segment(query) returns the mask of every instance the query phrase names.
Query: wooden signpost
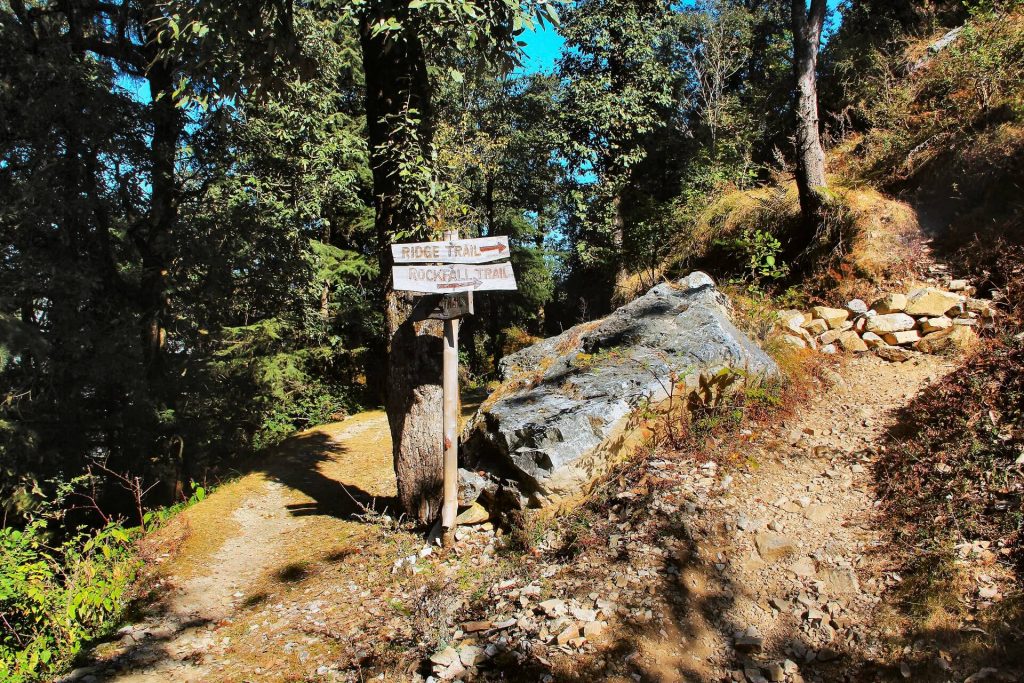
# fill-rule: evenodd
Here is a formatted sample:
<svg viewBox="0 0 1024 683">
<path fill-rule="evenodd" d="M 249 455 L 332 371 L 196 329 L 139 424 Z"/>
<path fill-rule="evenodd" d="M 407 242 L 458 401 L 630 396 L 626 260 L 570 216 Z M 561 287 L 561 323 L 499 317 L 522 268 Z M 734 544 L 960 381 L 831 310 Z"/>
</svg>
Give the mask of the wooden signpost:
<svg viewBox="0 0 1024 683">
<path fill-rule="evenodd" d="M 473 291 L 513 290 L 517 288 L 511 264 L 507 262 L 495 263 L 509 256 L 508 238 L 503 236 L 483 238 L 459 239 L 456 232 L 447 232 L 443 241 L 400 244 L 391 245 L 393 260 L 393 289 L 426 294 L 415 303 L 413 314 L 415 320 L 435 319 L 444 321 L 443 374 L 443 500 L 441 526 L 449 531 L 455 527 L 458 505 L 458 343 L 459 318 L 473 313 Z"/>
</svg>

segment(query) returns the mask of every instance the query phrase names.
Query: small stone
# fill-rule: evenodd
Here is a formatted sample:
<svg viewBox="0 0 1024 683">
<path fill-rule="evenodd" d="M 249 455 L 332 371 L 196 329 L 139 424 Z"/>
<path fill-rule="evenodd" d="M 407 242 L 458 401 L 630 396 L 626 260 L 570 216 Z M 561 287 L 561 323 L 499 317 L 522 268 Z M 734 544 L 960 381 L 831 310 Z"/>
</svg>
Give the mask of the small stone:
<svg viewBox="0 0 1024 683">
<path fill-rule="evenodd" d="M 939 317 L 927 318 L 920 325 L 921 332 L 926 335 L 930 333 L 946 329 L 953 326 L 953 321 L 944 315 Z"/>
<path fill-rule="evenodd" d="M 492 626 L 492 622 L 484 620 L 486 621 L 477 621 L 467 622 L 462 625 L 463 631 L 467 633 L 474 633 L 489 630 Z"/>
<path fill-rule="evenodd" d="M 948 292 L 932 287 L 926 287 L 914 291 L 908 295 L 905 311 L 908 315 L 934 317 L 941 316 L 953 307 L 960 303 L 961 299 L 959 295 Z"/>
<path fill-rule="evenodd" d="M 957 292 L 962 291 L 968 287 L 968 281 L 964 279 L 955 279 L 950 281 L 948 288 L 950 292 Z"/>
<path fill-rule="evenodd" d="M 437 675 L 443 680 L 453 680 L 465 673 L 466 669 L 464 665 L 460 661 L 456 660 Z"/>
<path fill-rule="evenodd" d="M 885 345 L 885 343 L 881 336 L 873 332 L 865 331 L 862 335 L 862 341 L 871 349 L 876 349 Z"/>
<path fill-rule="evenodd" d="M 803 327 L 809 334 L 816 336 L 821 335 L 829 329 L 827 323 L 821 319 L 814 319 L 809 322 L 804 324 Z"/>
<path fill-rule="evenodd" d="M 868 309 L 867 303 L 860 299 L 854 299 L 846 303 L 846 309 L 855 315 L 862 315 L 867 313 Z"/>
<path fill-rule="evenodd" d="M 795 553 L 797 549 L 796 543 L 791 539 L 780 534 L 769 532 L 760 532 L 755 535 L 755 545 L 762 558 L 767 561 L 774 561 Z"/>
<path fill-rule="evenodd" d="M 576 623 L 562 630 L 556 637 L 556 641 L 558 645 L 567 645 L 571 639 L 579 637 L 580 633 L 580 628 Z"/>
<path fill-rule="evenodd" d="M 483 649 L 479 647 L 471 645 L 463 645 L 458 650 L 460 662 L 467 667 L 473 666 L 479 661 L 483 659 Z"/>
<path fill-rule="evenodd" d="M 566 606 L 563 600 L 557 599 L 550 599 L 539 603 L 539 607 L 544 611 L 547 616 L 552 618 L 566 614 Z"/>
<path fill-rule="evenodd" d="M 772 663 L 767 666 L 766 671 L 768 680 L 769 680 L 775 683 L 779 683 L 785 679 L 785 672 L 782 665 L 778 663 Z"/>
<path fill-rule="evenodd" d="M 601 635 L 605 629 L 605 623 L 598 621 L 592 621 L 587 623 L 583 627 L 583 636 L 589 639 L 593 639 Z"/>
<path fill-rule="evenodd" d="M 735 642 L 735 646 L 738 651 L 746 653 L 759 653 L 763 647 L 763 640 L 759 635 L 753 634 L 744 634 L 736 638 Z"/>
<path fill-rule="evenodd" d="M 830 507 L 823 505 L 811 505 L 804 510 L 803 513 L 804 518 L 815 524 L 821 524 L 829 520 L 832 515 L 832 510 Z"/>
<path fill-rule="evenodd" d="M 838 347 L 834 344 L 828 344 L 823 346 L 819 349 L 820 353 L 827 355 L 836 355 L 838 352 Z"/>
<path fill-rule="evenodd" d="M 875 350 L 876 355 L 885 360 L 890 362 L 899 363 L 905 362 L 915 356 L 915 353 L 911 350 L 894 346 L 883 346 Z"/>
<path fill-rule="evenodd" d="M 893 293 L 880 298 L 872 304 L 871 308 L 881 315 L 900 313 L 906 309 L 907 303 L 907 297 L 900 293 Z"/>
<path fill-rule="evenodd" d="M 996 316 L 996 310 L 992 302 L 982 299 L 968 298 L 965 304 L 965 307 L 968 312 L 976 313 L 986 318 L 992 318 Z"/>
<path fill-rule="evenodd" d="M 854 571 L 849 568 L 844 568 L 826 567 L 819 570 L 818 574 L 829 594 L 839 596 L 860 594 L 860 588 L 858 580 Z"/>
<path fill-rule="evenodd" d="M 883 337 L 888 344 L 896 346 L 913 344 L 921 340 L 921 334 L 916 330 L 905 330 L 907 331 L 893 332 L 884 334 Z"/>
<path fill-rule="evenodd" d="M 796 577 L 801 578 L 810 577 L 816 575 L 816 566 L 812 558 L 806 556 L 798 559 L 789 566 L 789 571 L 793 573 Z"/>
<path fill-rule="evenodd" d="M 812 308 L 812 315 L 816 318 L 824 320 L 830 329 L 836 329 L 846 322 L 850 316 L 850 312 L 844 309 L 833 308 L 824 306 L 816 306 Z"/>
<path fill-rule="evenodd" d="M 808 315 L 801 311 L 793 309 L 778 311 L 777 317 L 782 327 L 799 328 L 811 319 Z"/>
<path fill-rule="evenodd" d="M 991 600 L 999 597 L 999 591 L 995 587 L 987 586 L 983 586 L 978 588 L 978 594 L 979 598 L 987 600 Z"/>
<path fill-rule="evenodd" d="M 838 345 L 845 351 L 849 353 L 864 352 L 870 348 L 868 346 L 855 331 L 846 331 L 841 334 L 837 340 Z"/>
<path fill-rule="evenodd" d="M 432 663 L 442 667 L 447 667 L 454 662 L 459 660 L 459 653 L 453 647 L 449 646 L 443 650 L 433 655 L 429 658 Z"/>
<path fill-rule="evenodd" d="M 917 321 L 912 317 L 904 313 L 894 313 L 890 314 L 878 315 L 869 319 L 866 325 L 866 330 L 883 336 L 887 333 L 892 333 L 911 330 L 917 325 Z"/>
<path fill-rule="evenodd" d="M 490 517 L 488 510 L 478 503 L 474 502 L 469 507 L 458 514 L 455 521 L 456 525 L 472 525 L 481 524 L 488 521 Z"/>
</svg>

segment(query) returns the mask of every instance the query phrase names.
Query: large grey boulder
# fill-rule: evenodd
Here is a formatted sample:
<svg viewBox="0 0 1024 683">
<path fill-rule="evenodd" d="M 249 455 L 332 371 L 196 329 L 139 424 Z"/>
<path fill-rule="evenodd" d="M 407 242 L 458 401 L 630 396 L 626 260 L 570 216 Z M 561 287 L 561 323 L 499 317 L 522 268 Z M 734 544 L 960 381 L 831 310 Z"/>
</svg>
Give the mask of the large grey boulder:
<svg viewBox="0 0 1024 683">
<path fill-rule="evenodd" d="M 727 374 L 754 383 L 779 373 L 774 362 L 730 322 L 728 301 L 708 275 L 697 271 L 675 283 L 663 283 L 602 320 L 586 323 L 506 357 L 501 363 L 502 385 L 481 407 L 463 433 L 462 464 L 471 470 L 487 472 L 493 481 L 514 481 L 524 499 L 538 506 L 580 493 L 586 485 L 617 461 L 628 456 L 640 437 L 633 417 L 639 407 L 657 405 L 673 394 L 673 400 L 683 400 Z"/>
</svg>

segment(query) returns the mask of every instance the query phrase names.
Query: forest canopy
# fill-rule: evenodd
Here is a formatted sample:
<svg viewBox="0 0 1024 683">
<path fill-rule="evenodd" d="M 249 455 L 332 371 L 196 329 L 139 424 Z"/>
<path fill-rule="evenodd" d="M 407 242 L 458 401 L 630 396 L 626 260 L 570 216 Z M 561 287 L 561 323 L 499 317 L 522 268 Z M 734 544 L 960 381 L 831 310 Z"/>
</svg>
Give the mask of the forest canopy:
<svg viewBox="0 0 1024 683">
<path fill-rule="evenodd" d="M 480 385 L 494 378 L 501 356 L 534 338 L 601 315 L 672 271 L 714 258 L 718 275 L 751 278 L 763 287 L 781 287 L 807 247 L 808 232 L 708 236 L 706 209 L 728 190 L 751 188 L 792 173 L 800 158 L 795 148 L 794 3 L 710 0 L 682 3 L 587 0 L 556 4 L 437 0 L 407 2 L 64 2 L 9 0 L 0 4 L 0 230 L 3 234 L 0 293 L 0 498 L 7 525 L 27 519 L 67 481 L 92 478 L 103 515 L 127 513 L 131 498 L 98 468 L 147 481 L 147 505 L 168 503 L 246 463 L 290 433 L 384 401 L 401 374 L 387 358 L 400 324 L 401 300 L 389 300 L 387 242 L 457 230 L 464 236 L 508 235 L 521 288 L 513 295 L 483 295 L 463 330 L 464 379 Z M 817 74 L 821 84 L 820 134 L 829 140 L 873 122 L 849 76 L 892 49 L 895 38 L 963 21 L 963 5 L 850 0 L 829 15 Z M 539 73 L 518 66 L 534 29 L 559 32 L 566 44 L 553 69 Z"/>
</svg>

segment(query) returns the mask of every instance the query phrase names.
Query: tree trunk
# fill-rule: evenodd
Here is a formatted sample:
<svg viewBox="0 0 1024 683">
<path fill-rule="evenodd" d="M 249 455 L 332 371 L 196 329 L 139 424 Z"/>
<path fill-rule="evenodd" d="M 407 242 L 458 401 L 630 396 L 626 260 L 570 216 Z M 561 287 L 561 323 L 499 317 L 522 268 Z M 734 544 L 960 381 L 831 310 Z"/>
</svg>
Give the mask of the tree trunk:
<svg viewBox="0 0 1024 683">
<path fill-rule="evenodd" d="M 821 33 L 826 11 L 826 0 L 812 0 L 809 12 L 804 0 L 792 0 L 792 28 L 794 43 L 794 72 L 797 90 L 796 107 L 796 178 L 805 231 L 801 238 L 801 247 L 806 247 L 813 239 L 822 217 L 823 199 L 821 190 L 826 188 L 825 165 L 825 156 L 820 139 L 816 72 Z"/>
<path fill-rule="evenodd" d="M 143 355 L 147 377 L 157 396 L 163 396 L 166 369 L 164 355 L 169 304 L 168 293 L 168 242 L 178 217 L 178 192 L 175 166 L 177 147 L 182 129 L 179 113 L 171 96 L 174 88 L 174 74 L 164 62 L 157 61 L 151 65 L 147 75 L 152 100 L 151 113 L 153 132 L 150 150 L 151 178 L 150 212 L 147 236 L 140 242 L 143 271 L 141 298 L 143 307 L 142 328 Z"/>
<path fill-rule="evenodd" d="M 148 24 L 145 51 L 150 61 L 146 74 L 152 100 L 149 111 L 152 130 L 149 152 L 151 189 L 149 213 L 144 232 L 137 232 L 133 240 L 141 256 L 142 272 L 139 293 L 141 313 L 141 340 L 144 369 L 151 399 L 160 412 L 176 409 L 177 396 L 166 359 L 167 328 L 170 318 L 170 293 L 169 273 L 173 233 L 178 223 L 180 191 L 176 168 L 177 149 L 183 132 L 184 122 L 172 96 L 175 86 L 175 69 L 158 54 L 154 24 Z M 185 485 L 194 475 L 190 449 L 180 443 L 181 437 L 173 426 L 162 425 L 155 435 L 158 449 L 162 447 L 172 462 L 176 475 L 170 494 L 176 501 L 185 498 Z"/>
<path fill-rule="evenodd" d="M 320 309 L 320 317 L 325 323 L 329 321 L 329 310 L 330 288 L 330 283 L 325 279 L 321 286 Z M 325 221 L 322 233 L 321 239 L 324 244 L 329 245 L 331 241 L 332 230 L 330 221 Z"/>
<path fill-rule="evenodd" d="M 375 222 L 381 271 L 385 284 L 385 341 L 387 352 L 387 380 L 385 405 L 393 440 L 393 452 L 400 504 L 408 515 L 426 525 L 440 514 L 443 490 L 442 397 L 442 324 L 436 321 L 413 322 L 410 317 L 414 296 L 390 289 L 391 256 L 389 245 L 398 235 L 405 239 L 424 236 L 424 216 L 408 201 L 410 188 L 400 175 L 397 158 L 419 154 L 428 159 L 431 142 L 429 84 L 422 44 L 411 30 L 394 40 L 384 34 L 372 35 L 373 16 L 365 16 L 360 23 L 360 38 L 366 82 L 366 111 L 375 200 Z M 415 109 L 422 118 L 415 136 L 400 124 L 407 120 L 409 109 Z"/>
<path fill-rule="evenodd" d="M 614 288 L 611 299 L 612 307 L 627 303 L 628 293 L 626 285 L 629 275 L 626 263 L 627 259 L 625 253 L 625 219 L 623 205 L 623 199 L 624 183 L 615 188 L 612 200 L 612 243 L 616 252 L 614 260 L 615 265 Z"/>
</svg>

